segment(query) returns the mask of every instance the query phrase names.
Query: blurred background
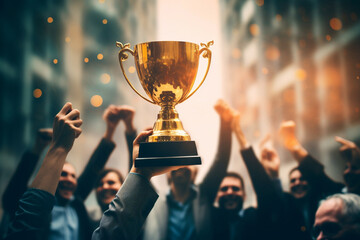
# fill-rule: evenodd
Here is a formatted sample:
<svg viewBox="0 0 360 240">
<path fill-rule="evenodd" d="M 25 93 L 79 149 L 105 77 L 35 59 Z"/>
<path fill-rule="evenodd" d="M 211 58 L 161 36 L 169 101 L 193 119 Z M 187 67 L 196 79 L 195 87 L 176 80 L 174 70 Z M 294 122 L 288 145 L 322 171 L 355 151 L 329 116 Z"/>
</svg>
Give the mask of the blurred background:
<svg viewBox="0 0 360 240">
<path fill-rule="evenodd" d="M 204 84 L 194 96 L 177 107 L 185 128 L 196 142 L 203 161 L 197 181 L 201 181 L 215 156 L 218 138 L 219 119 L 212 107 L 218 98 L 222 98 L 242 113 L 242 126 L 248 139 L 256 146 L 267 133 L 275 139 L 280 123 L 285 120 L 294 120 L 297 125 L 297 135 L 309 152 L 325 164 L 327 173 L 334 179 L 341 181 L 344 164 L 338 152 L 339 145 L 333 139 L 338 135 L 360 144 L 360 2 L 356 0 L 200 0 L 196 1 L 156 0 L 21 0 L 17 1 L 0 1 L 0 113 L 0 194 L 2 194 L 24 151 L 32 147 L 37 129 L 52 126 L 53 118 L 67 100 L 81 111 L 83 133 L 76 142 L 68 158 L 80 173 L 105 131 L 105 123 L 102 119 L 102 114 L 109 104 L 130 105 L 136 109 L 135 124 L 139 131 L 155 122 L 159 107 L 146 102 L 136 95 L 126 83 L 119 67 L 116 42 L 129 43 L 133 46 L 142 42 L 165 40 L 188 41 L 200 44 L 213 40 L 215 44 L 211 47 L 213 58 L 209 74 Z M 124 126 L 119 125 L 115 138 L 117 146 L 108 163 L 108 167 L 116 167 L 126 174 L 128 168 Z M 247 204 L 254 204 L 254 197 L 246 170 L 240 158 L 238 145 L 234 138 L 232 157 L 229 170 L 240 172 L 245 178 L 248 195 Z M 274 140 L 274 144 L 281 157 L 281 177 L 284 189 L 288 190 L 288 171 L 297 164 L 288 153 Z M 126 65 L 127 73 L 137 89 L 141 90 L 132 59 Z M 162 175 L 154 180 L 160 191 L 166 192 L 166 179 Z M 207 61 L 201 58 L 198 75 L 200 79 L 205 71 Z M 86 202 L 90 209 L 96 207 L 95 199 L 92 195 Z"/>
</svg>

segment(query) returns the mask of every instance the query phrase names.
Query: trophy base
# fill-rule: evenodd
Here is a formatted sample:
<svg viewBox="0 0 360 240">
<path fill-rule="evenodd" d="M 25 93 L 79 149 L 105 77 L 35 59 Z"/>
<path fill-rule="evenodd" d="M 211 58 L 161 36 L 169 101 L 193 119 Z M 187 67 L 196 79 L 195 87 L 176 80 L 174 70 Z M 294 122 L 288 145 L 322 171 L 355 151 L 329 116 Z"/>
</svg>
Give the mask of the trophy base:
<svg viewBox="0 0 360 240">
<path fill-rule="evenodd" d="M 135 167 L 149 167 L 172 166 L 195 165 L 201 165 L 201 158 L 197 155 L 197 151 L 196 146 L 194 141 L 169 141 L 167 142 L 148 142 L 140 143 L 139 154 L 138 158 L 135 159 Z"/>
</svg>

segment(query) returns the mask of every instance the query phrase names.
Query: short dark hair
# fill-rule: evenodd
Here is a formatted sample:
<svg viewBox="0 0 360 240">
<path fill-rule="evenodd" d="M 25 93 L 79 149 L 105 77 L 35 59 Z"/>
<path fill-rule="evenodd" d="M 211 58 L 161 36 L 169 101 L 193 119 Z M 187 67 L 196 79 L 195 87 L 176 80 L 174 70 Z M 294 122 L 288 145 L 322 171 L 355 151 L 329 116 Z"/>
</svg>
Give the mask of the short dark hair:
<svg viewBox="0 0 360 240">
<path fill-rule="evenodd" d="M 120 171 L 116 169 L 112 168 L 106 168 L 104 169 L 100 172 L 98 177 L 95 183 L 95 187 L 94 185 L 95 189 L 99 184 L 101 180 L 102 179 L 109 173 L 114 172 L 118 177 L 118 178 L 122 185 L 124 181 L 124 178 Z"/>
<path fill-rule="evenodd" d="M 297 170 L 301 172 L 298 167 L 295 167 L 291 169 L 289 173 L 289 178 L 290 176 L 293 172 Z"/>
<path fill-rule="evenodd" d="M 241 186 L 243 189 L 244 191 L 244 181 L 241 175 L 235 172 L 227 172 L 224 178 L 229 177 L 231 177 L 236 178 L 240 180 Z"/>
</svg>

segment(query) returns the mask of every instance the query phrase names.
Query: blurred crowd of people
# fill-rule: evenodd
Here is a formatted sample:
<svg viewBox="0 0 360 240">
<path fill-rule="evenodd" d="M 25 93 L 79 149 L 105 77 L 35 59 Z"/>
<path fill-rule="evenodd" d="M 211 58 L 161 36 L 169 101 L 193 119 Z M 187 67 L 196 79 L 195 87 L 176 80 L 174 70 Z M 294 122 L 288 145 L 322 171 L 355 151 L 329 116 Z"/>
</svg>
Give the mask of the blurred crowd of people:
<svg viewBox="0 0 360 240">
<path fill-rule="evenodd" d="M 200 184 L 194 184 L 199 166 L 135 167 L 133 163 L 139 152 L 139 144 L 152 134 L 152 130 L 143 131 L 138 134 L 133 122 L 135 111 L 132 107 L 111 105 L 104 111 L 103 118 L 106 124 L 106 131 L 95 149 L 82 173 L 78 176 L 73 165 L 65 160 L 75 140 L 81 133 L 82 122 L 79 111 L 73 107 L 71 103 L 66 103 L 55 117 L 52 129 L 39 129 L 33 148 L 25 152 L 2 197 L 3 216 L 1 224 L 1 239 L 81 239 L 159 239 L 184 240 L 207 239 L 300 239 L 346 239 L 350 240 L 360 239 L 360 149 L 352 141 L 339 137 L 334 138 L 340 145 L 339 150 L 346 164 L 344 175 L 344 184 L 333 180 L 325 173 L 324 166 L 307 151 L 296 137 L 296 124 L 292 121 L 283 122 L 280 127 L 278 139 L 297 161 L 297 167 L 289 171 L 290 192 L 284 191 L 279 176 L 279 172 L 281 161 L 274 147 L 268 144 L 261 144 L 261 153 L 257 157 L 241 126 L 241 115 L 222 100 L 218 100 L 214 107 L 220 119 L 218 146 L 212 165 Z M 244 179 L 238 172 L 227 170 L 232 146 L 232 134 L 235 135 L 240 154 L 248 171 L 257 199 L 256 207 L 242 207 L 246 196 Z M 129 159 L 123 162 L 129 165 L 129 173 L 125 175 L 116 169 L 105 166 L 116 145 L 113 138 L 116 129 L 121 120 L 125 125 L 125 137 L 129 153 Z M 90 218 L 84 202 L 94 188 L 96 195 L 96 199 L 103 213 L 101 219 Z M 166 173 L 169 192 L 159 196 L 150 180 L 154 176 Z M 48 146 L 48 150 L 32 183 L 28 186 L 29 180 L 34 171 L 42 153 Z"/>
</svg>

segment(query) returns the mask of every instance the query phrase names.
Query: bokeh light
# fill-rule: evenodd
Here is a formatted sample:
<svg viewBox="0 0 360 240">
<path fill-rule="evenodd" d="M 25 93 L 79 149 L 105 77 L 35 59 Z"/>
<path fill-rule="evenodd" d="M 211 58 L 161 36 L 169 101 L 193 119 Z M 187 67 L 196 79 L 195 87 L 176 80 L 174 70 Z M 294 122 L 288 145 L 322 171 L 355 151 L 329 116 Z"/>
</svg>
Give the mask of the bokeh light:
<svg viewBox="0 0 360 240">
<path fill-rule="evenodd" d="M 70 37 L 66 37 L 65 40 L 66 43 L 68 43 L 72 40 L 71 39 Z"/>
<path fill-rule="evenodd" d="M 325 37 L 327 41 L 331 41 L 331 39 L 332 39 L 330 35 L 328 35 L 330 34 L 326 35 L 326 37 Z"/>
<path fill-rule="evenodd" d="M 53 59 L 53 63 L 56 64 L 58 64 L 58 59 L 54 58 L 56 59 Z"/>
<path fill-rule="evenodd" d="M 280 22 L 282 20 L 282 16 L 279 14 L 276 15 L 276 20 Z"/>
<path fill-rule="evenodd" d="M 102 105 L 103 101 L 102 97 L 99 95 L 94 95 L 93 97 L 92 95 L 90 102 L 92 106 L 96 107 L 100 107 Z"/>
<path fill-rule="evenodd" d="M 332 28 L 332 29 L 337 31 L 342 29 L 342 23 L 340 19 L 336 18 L 332 18 L 329 23 L 331 28 Z"/>
<path fill-rule="evenodd" d="M 85 57 L 84 60 L 85 63 L 88 63 L 89 62 L 89 58 L 87 57 Z"/>
<path fill-rule="evenodd" d="M 103 24 L 107 24 L 108 22 L 108 20 L 107 19 L 103 19 L 102 22 Z"/>
<path fill-rule="evenodd" d="M 273 61 L 278 60 L 280 56 L 280 52 L 278 48 L 274 46 L 269 46 L 266 50 L 265 54 L 267 59 Z"/>
<path fill-rule="evenodd" d="M 111 78 L 109 74 L 105 73 L 103 73 L 100 78 L 101 82 L 104 84 L 108 84 L 110 82 Z"/>
<path fill-rule="evenodd" d="M 99 53 L 98 55 L 97 53 L 97 59 L 99 60 L 103 60 L 103 56 L 104 58 L 103 54 Z"/>
<path fill-rule="evenodd" d="M 37 88 L 37 89 L 34 90 L 33 93 L 34 98 L 40 98 L 42 95 L 42 90 Z"/>
<path fill-rule="evenodd" d="M 234 48 L 232 51 L 232 57 L 235 59 L 240 59 L 241 55 L 241 50 L 238 48 Z"/>
<path fill-rule="evenodd" d="M 48 23 L 52 23 L 53 22 L 53 18 L 52 17 L 48 17 L 47 20 Z"/>
<path fill-rule="evenodd" d="M 128 70 L 130 73 L 134 73 L 136 71 L 135 67 L 131 66 L 130 66 Z"/>
<path fill-rule="evenodd" d="M 264 0 L 256 0 L 255 3 L 259 6 L 263 6 L 264 4 Z"/>
<path fill-rule="evenodd" d="M 267 75 L 269 72 L 268 68 L 264 67 L 263 69 L 262 67 L 262 73 L 265 75 Z"/>
<path fill-rule="evenodd" d="M 259 28 L 257 24 L 251 24 L 249 29 L 251 34 L 254 36 L 257 36 L 259 33 Z"/>
<path fill-rule="evenodd" d="M 306 71 L 304 69 L 300 68 L 301 69 L 297 69 L 295 74 L 297 79 L 302 81 L 306 79 L 307 75 Z"/>
</svg>

